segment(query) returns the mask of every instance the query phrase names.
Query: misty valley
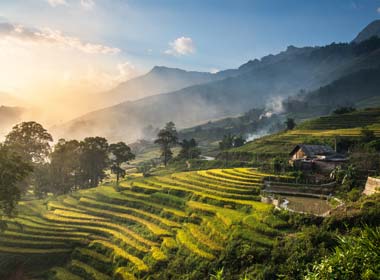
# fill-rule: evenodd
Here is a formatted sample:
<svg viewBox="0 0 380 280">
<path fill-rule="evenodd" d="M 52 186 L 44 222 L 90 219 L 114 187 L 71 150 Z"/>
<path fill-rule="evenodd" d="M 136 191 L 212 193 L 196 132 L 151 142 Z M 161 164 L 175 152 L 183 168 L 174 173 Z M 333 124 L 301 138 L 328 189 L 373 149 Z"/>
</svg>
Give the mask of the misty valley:
<svg viewBox="0 0 380 280">
<path fill-rule="evenodd" d="M 380 3 L 375 1 L 280 1 L 148 1 L 53 0 L 7 1 L 0 3 L 0 210 L 0 280 L 164 280 L 168 279 L 199 280 L 297 280 L 378 280 L 380 276 L 380 22 Z"/>
</svg>

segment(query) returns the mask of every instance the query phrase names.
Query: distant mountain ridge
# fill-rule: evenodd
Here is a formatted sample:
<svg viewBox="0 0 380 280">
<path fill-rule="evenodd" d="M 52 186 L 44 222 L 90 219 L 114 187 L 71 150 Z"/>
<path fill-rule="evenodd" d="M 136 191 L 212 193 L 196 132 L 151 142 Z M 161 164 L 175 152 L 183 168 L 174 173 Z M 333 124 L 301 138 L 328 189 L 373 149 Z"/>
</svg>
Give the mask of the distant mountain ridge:
<svg viewBox="0 0 380 280">
<path fill-rule="evenodd" d="M 115 88 L 107 92 L 102 93 L 97 97 L 104 99 L 104 103 L 109 105 L 112 104 L 117 104 L 122 102 L 135 100 L 154 95 L 173 91 L 196 84 L 202 84 L 224 78 L 227 75 L 219 74 L 215 74 L 204 72 L 188 71 L 176 68 L 171 68 L 163 66 L 154 66 L 148 73 L 122 83 Z"/>
<path fill-rule="evenodd" d="M 322 47 L 307 47 L 299 48 L 291 46 L 284 51 L 276 55 L 268 55 L 259 60 L 255 59 L 244 64 L 237 69 L 226 70 L 218 73 L 215 80 L 183 88 L 169 93 L 152 96 L 131 102 L 124 102 L 117 105 L 87 114 L 64 125 L 56 128 L 57 133 L 62 136 L 69 135 L 76 138 L 80 138 L 87 135 L 101 135 L 113 140 L 133 141 L 144 136 L 143 131 L 146 126 L 161 127 L 168 121 L 174 121 L 179 128 L 183 128 L 206 122 L 210 120 L 240 114 L 252 108 L 262 107 L 273 98 L 284 98 L 288 96 L 297 94 L 300 90 L 311 91 L 327 85 L 340 78 L 362 70 L 380 67 L 380 41 L 374 40 L 369 40 L 358 43 L 348 43 L 332 44 Z"/>
<path fill-rule="evenodd" d="M 352 42 L 359 43 L 366 40 L 374 36 L 380 37 L 380 20 L 375 20 L 365 27 L 357 36 Z"/>
</svg>

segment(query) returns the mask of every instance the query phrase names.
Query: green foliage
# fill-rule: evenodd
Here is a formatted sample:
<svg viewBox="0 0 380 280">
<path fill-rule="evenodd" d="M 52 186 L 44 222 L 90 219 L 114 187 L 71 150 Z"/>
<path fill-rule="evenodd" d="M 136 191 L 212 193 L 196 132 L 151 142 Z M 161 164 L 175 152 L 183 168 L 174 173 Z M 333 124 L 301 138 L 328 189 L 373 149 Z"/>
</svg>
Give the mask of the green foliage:
<svg viewBox="0 0 380 280">
<path fill-rule="evenodd" d="M 285 123 L 287 130 L 293 130 L 295 128 L 296 124 L 294 119 L 292 118 L 287 118 L 287 121 L 286 119 Z"/>
<path fill-rule="evenodd" d="M 46 159 L 50 151 L 50 147 L 49 142 L 53 141 L 52 136 L 43 128 L 41 124 L 34 122 L 23 122 L 13 127 L 10 133 L 6 137 L 4 144 L 11 147 L 13 150 L 18 152 L 24 159 L 34 163 L 43 163 Z"/>
<path fill-rule="evenodd" d="M 233 147 L 238 148 L 236 147 L 240 147 L 244 145 L 246 141 L 245 140 L 243 137 L 244 136 L 238 135 L 240 136 L 235 136 L 233 140 Z"/>
<path fill-rule="evenodd" d="M 126 163 L 131 160 L 135 158 L 135 156 L 131 151 L 130 147 L 123 142 L 119 142 L 115 144 L 111 144 L 108 149 L 108 150 L 110 154 L 109 158 L 111 166 L 111 171 L 116 174 L 116 184 L 118 185 L 120 177 L 124 177 L 125 175 L 125 170 L 121 168 L 121 164 Z"/>
<path fill-rule="evenodd" d="M 339 115 L 355 112 L 357 110 L 353 107 L 340 107 L 336 109 L 332 112 L 334 113 L 332 114 Z"/>
<path fill-rule="evenodd" d="M 164 164 L 166 167 L 168 162 L 172 157 L 172 153 L 171 148 L 177 144 L 178 140 L 178 135 L 175 126 L 176 125 L 172 122 L 168 122 L 164 128 L 160 130 L 154 143 L 160 145 L 161 152 L 162 154 L 161 155 L 163 159 Z"/>
<path fill-rule="evenodd" d="M 307 280 L 355 279 L 372 280 L 379 279 L 380 271 L 380 227 L 372 228 L 366 227 L 361 232 L 359 236 L 355 236 L 343 237 L 339 239 L 339 244 L 332 255 L 324 258 L 321 262 L 313 266 L 312 271 L 304 278 Z"/>
<path fill-rule="evenodd" d="M 199 157 L 201 153 L 200 149 L 198 148 L 198 144 L 193 138 L 189 140 L 184 139 L 180 144 L 181 145 L 181 149 L 177 157 L 179 158 L 177 159 L 183 159 L 188 160 L 195 159 L 199 158 Z"/>
<path fill-rule="evenodd" d="M 0 227 L 1 225 L 1 221 L 3 216 L 9 216 L 12 214 L 16 204 L 20 197 L 20 191 L 17 186 L 17 184 L 28 176 L 28 175 L 33 169 L 30 163 L 26 161 L 22 156 L 15 152 L 7 146 L 0 144 L 0 209 Z"/>
<path fill-rule="evenodd" d="M 228 135 L 224 135 L 222 140 L 219 143 L 219 148 L 221 151 L 226 150 L 227 150 L 233 147 L 234 136 L 230 135 L 232 134 L 226 134 Z"/>
<path fill-rule="evenodd" d="M 105 176 L 104 170 L 108 165 L 108 144 L 106 139 L 101 137 L 87 137 L 80 143 L 81 149 L 81 153 L 79 159 L 81 166 L 82 171 L 84 176 L 87 180 L 84 181 L 86 187 L 96 187 L 99 183 Z"/>
</svg>

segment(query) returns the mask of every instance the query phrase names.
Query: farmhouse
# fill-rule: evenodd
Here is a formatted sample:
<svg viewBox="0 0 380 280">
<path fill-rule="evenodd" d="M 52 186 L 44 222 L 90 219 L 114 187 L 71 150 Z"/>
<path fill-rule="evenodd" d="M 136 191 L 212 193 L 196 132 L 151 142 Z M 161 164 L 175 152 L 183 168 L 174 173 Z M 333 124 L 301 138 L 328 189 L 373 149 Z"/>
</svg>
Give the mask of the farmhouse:
<svg viewBox="0 0 380 280">
<path fill-rule="evenodd" d="M 289 161 L 290 164 L 295 167 L 304 170 L 312 170 L 325 172 L 329 172 L 337 166 L 342 164 L 347 161 L 347 158 L 343 155 L 336 152 L 330 146 L 326 145 L 317 145 L 299 144 L 291 151 L 290 155 L 291 157 Z"/>
</svg>

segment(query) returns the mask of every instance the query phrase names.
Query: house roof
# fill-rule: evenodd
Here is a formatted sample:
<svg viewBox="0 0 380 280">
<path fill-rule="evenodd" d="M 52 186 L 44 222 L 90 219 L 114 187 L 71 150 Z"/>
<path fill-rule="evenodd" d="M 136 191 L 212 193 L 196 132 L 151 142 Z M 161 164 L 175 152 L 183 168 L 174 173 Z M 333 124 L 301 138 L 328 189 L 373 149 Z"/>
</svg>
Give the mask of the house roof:
<svg viewBox="0 0 380 280">
<path fill-rule="evenodd" d="M 295 154 L 297 151 L 301 149 L 306 155 L 308 157 L 312 158 L 317 156 L 318 155 L 333 155 L 337 153 L 329 146 L 327 145 L 314 145 L 302 144 L 298 144 L 292 151 L 290 154 L 291 156 Z"/>
</svg>

